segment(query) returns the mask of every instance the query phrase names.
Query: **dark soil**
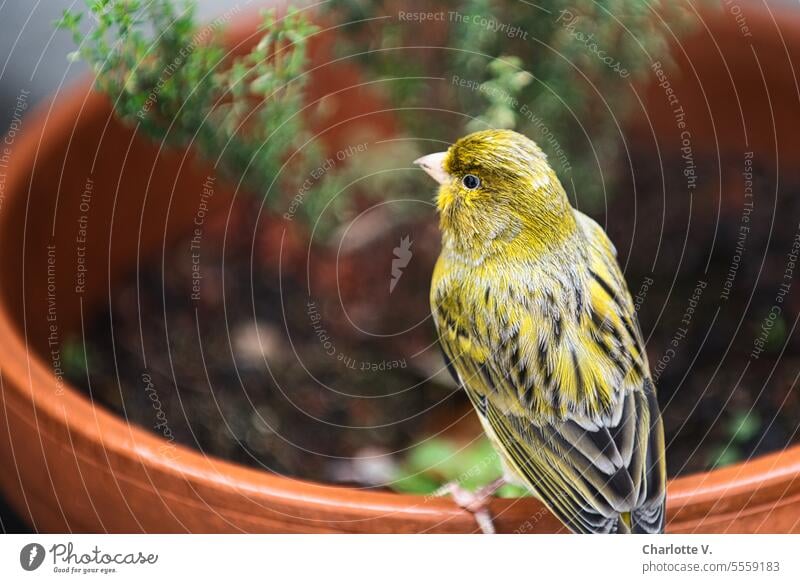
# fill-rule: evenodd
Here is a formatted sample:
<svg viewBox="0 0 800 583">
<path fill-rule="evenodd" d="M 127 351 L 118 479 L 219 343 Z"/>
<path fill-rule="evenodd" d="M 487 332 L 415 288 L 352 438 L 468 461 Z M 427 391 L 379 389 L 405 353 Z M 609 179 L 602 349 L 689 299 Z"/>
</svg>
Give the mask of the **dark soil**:
<svg viewBox="0 0 800 583">
<path fill-rule="evenodd" d="M 436 360 L 419 369 L 427 354 L 437 357 L 426 301 L 430 270 L 436 250 L 435 225 L 421 224 L 396 227 L 413 239 L 434 243 L 414 255 L 420 266 L 401 277 L 391 295 L 389 291 L 393 247 L 401 240 L 390 227 L 379 240 L 362 241 L 360 248 L 336 259 L 336 249 L 315 248 L 308 264 L 306 238 L 293 224 L 270 217 L 255 224 L 256 209 L 252 201 L 236 211 L 223 254 L 221 227 L 204 234 L 198 250 L 192 251 L 190 239 L 174 247 L 161 263 L 157 257 L 137 274 L 117 285 L 111 310 L 96 315 L 87 328 L 86 340 L 92 399 L 170 440 L 197 448 L 205 453 L 264 468 L 272 472 L 325 481 L 383 483 L 392 467 L 385 454 L 400 452 L 431 430 L 430 421 L 452 406 L 453 385 L 427 381 Z M 69 375 L 76 386 L 88 386 L 82 354 L 75 354 Z M 200 252 L 199 302 L 194 295 L 193 252 Z M 344 240 L 345 245 L 362 236 L 352 229 Z M 82 339 L 74 338 L 67 353 L 75 353 Z"/>
<path fill-rule="evenodd" d="M 742 158 L 697 161 L 697 188 L 688 193 L 681 160 L 666 163 L 664 190 L 660 168 L 648 160 L 634 160 L 636 193 L 628 182 L 611 204 L 604 221 L 616 246 L 632 294 L 640 307 L 639 314 L 665 423 L 669 474 L 675 475 L 727 464 L 784 448 L 798 439 L 800 399 L 796 381 L 800 370 L 800 336 L 794 331 L 800 308 L 797 257 L 800 241 L 800 181 L 785 174 L 777 181 L 773 162 L 752 158 L 752 168 Z M 745 172 L 752 175 L 752 196 L 745 196 Z"/>
<path fill-rule="evenodd" d="M 86 332 L 91 396 L 136 423 L 209 454 L 287 474 L 317 480 L 378 485 L 397 476 L 396 458 L 465 411 L 466 401 L 443 374 L 428 313 L 428 288 L 439 241 L 433 218 L 401 223 L 375 210 L 363 215 L 347 232 L 340 247 L 307 246 L 305 235 L 293 224 L 272 218 L 255 221 L 256 212 L 246 204 L 234 216 L 223 254 L 221 229 L 205 234 L 201 249 L 200 301 L 192 300 L 192 260 L 189 240 L 175 247 L 163 260 L 144 264 L 138 282 L 134 274 L 115 288 L 112 310 L 97 314 Z M 800 309 L 800 292 L 793 286 L 782 296 L 778 287 L 797 278 L 786 266 L 800 223 L 800 183 L 777 183 L 757 159 L 753 161 L 753 198 L 744 197 L 744 160 L 730 160 L 722 165 L 722 187 L 716 161 L 698 164 L 699 181 L 693 194 L 687 194 L 679 160 L 668 165 L 666 196 L 660 170 L 646 160 L 637 161 L 636 183 L 621 181 L 606 213 L 596 214 L 616 244 L 632 293 L 636 298 L 666 424 L 669 472 L 673 475 L 705 469 L 785 447 L 797 438 L 800 404 L 796 383 L 800 362 L 800 340 L 793 329 Z M 405 235 L 412 240 L 412 258 L 391 293 L 392 262 Z M 86 373 L 81 366 L 72 366 L 72 382 L 86 387 Z M 766 318 L 771 328 L 759 353 L 754 354 Z M 736 254 L 742 225 L 749 227 L 740 255 Z M 744 203 L 753 200 L 753 209 L 743 223 Z"/>
</svg>

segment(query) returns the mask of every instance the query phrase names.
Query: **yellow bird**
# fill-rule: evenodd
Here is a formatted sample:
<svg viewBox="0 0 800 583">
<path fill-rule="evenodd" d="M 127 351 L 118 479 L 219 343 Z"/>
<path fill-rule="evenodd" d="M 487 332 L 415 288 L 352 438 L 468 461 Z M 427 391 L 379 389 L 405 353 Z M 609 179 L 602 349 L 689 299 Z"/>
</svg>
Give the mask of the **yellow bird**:
<svg viewBox="0 0 800 583">
<path fill-rule="evenodd" d="M 634 306 L 616 258 L 616 250 L 599 224 L 572 207 L 560 182 L 540 148 L 529 138 L 509 130 L 489 130 L 469 134 L 443 152 L 424 156 L 415 162 L 440 184 L 437 198 L 443 249 L 434 270 L 430 297 L 432 312 L 449 370 L 467 393 L 505 467 L 504 477 L 475 493 L 467 493 L 454 484 L 447 487 L 459 504 L 475 513 L 485 533 L 493 530 L 487 508 L 491 496 L 506 480 L 524 484 L 574 533 L 663 533 L 666 474 L 663 427 Z"/>
</svg>

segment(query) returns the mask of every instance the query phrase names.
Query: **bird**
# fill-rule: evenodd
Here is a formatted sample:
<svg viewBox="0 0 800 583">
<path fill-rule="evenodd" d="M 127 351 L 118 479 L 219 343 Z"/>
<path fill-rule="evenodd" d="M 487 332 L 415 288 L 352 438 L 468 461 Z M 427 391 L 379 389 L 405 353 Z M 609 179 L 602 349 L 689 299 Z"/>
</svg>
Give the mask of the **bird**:
<svg viewBox="0 0 800 583">
<path fill-rule="evenodd" d="M 523 484 L 573 533 L 660 533 L 665 530 L 666 468 L 663 425 L 637 314 L 611 241 L 598 222 L 574 208 L 542 149 L 534 141 L 516 131 L 491 129 L 471 133 L 453 143 L 446 151 L 425 155 L 414 162 L 440 184 L 435 198 L 443 246 L 433 272 L 430 294 L 431 311 L 446 365 L 458 385 L 464 389 L 503 465 L 503 476 L 476 492 L 467 492 L 454 482 L 444 487 L 462 507 L 474 513 L 483 532 L 495 531 L 487 508 L 494 493 L 505 483 Z"/>
</svg>

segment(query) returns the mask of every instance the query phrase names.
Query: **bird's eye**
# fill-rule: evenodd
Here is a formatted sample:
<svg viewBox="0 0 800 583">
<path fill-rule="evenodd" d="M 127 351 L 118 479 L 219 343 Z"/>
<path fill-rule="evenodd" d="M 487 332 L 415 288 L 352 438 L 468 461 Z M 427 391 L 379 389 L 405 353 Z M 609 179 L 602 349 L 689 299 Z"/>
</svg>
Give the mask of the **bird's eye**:
<svg viewBox="0 0 800 583">
<path fill-rule="evenodd" d="M 481 183 L 480 179 L 476 176 L 472 174 L 468 174 L 463 177 L 462 182 L 463 186 L 468 189 L 472 190 L 478 188 Z"/>
</svg>

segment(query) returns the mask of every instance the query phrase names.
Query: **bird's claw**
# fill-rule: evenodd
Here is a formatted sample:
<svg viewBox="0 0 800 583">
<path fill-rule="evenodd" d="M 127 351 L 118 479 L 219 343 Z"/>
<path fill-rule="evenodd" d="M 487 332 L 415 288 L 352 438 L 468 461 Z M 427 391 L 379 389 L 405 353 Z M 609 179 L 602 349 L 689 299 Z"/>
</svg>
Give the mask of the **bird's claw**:
<svg viewBox="0 0 800 583">
<path fill-rule="evenodd" d="M 492 518 L 488 507 L 490 503 L 492 496 L 505 482 L 502 478 L 490 484 L 473 492 L 464 488 L 457 482 L 451 482 L 444 485 L 434 493 L 438 496 L 444 496 L 449 495 L 458 506 L 472 514 L 481 530 L 485 534 L 495 534 L 496 531 L 494 527 Z"/>
</svg>

